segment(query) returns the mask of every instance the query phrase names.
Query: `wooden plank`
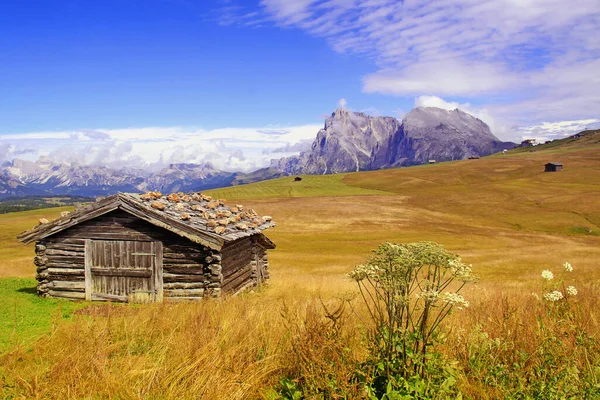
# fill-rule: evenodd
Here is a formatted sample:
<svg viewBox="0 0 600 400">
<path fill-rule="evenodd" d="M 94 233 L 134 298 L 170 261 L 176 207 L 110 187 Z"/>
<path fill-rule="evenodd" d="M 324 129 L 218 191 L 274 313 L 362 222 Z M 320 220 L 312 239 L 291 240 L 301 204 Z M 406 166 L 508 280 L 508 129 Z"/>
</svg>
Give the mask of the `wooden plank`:
<svg viewBox="0 0 600 400">
<path fill-rule="evenodd" d="M 76 252 L 80 253 L 84 251 L 84 244 L 76 244 L 60 243 L 46 242 L 46 246 L 47 250 L 58 250 L 72 252 Z"/>
<path fill-rule="evenodd" d="M 204 289 L 202 288 L 198 288 L 196 289 L 166 289 L 164 292 L 164 296 L 167 297 L 203 297 L 204 293 Z"/>
<path fill-rule="evenodd" d="M 243 284 L 250 280 L 252 271 L 251 268 L 243 273 L 237 276 L 233 279 L 231 279 L 222 285 L 222 289 L 227 292 L 231 291 L 235 291 L 237 289 Z"/>
<path fill-rule="evenodd" d="M 205 264 L 204 260 L 204 256 L 202 259 L 175 259 L 167 258 L 163 256 L 163 262 L 164 264 L 177 265 L 197 265 L 201 266 Z"/>
<path fill-rule="evenodd" d="M 224 282 L 228 280 L 234 279 L 241 274 L 245 273 L 244 272 L 252 269 L 252 265 L 250 261 L 248 263 L 239 268 L 235 270 L 229 270 L 227 274 L 225 274 L 222 270 L 223 278 Z"/>
<path fill-rule="evenodd" d="M 92 247 L 93 245 L 92 240 L 88 239 L 85 242 L 84 272 L 85 280 L 85 300 L 91 301 L 92 289 L 92 277 L 91 273 L 92 261 Z"/>
<path fill-rule="evenodd" d="M 48 247 L 56 245 L 56 246 L 63 245 L 71 245 L 84 246 L 85 242 L 85 238 L 74 238 L 63 236 L 62 234 L 60 235 L 54 236 L 44 239 L 44 242 Z"/>
<path fill-rule="evenodd" d="M 163 302 L 164 293 L 163 290 L 163 246 L 161 241 L 155 241 L 154 244 L 154 249 L 153 249 L 156 254 L 154 258 L 155 265 L 154 266 L 154 281 L 156 293 L 156 302 Z"/>
<path fill-rule="evenodd" d="M 47 256 L 49 262 L 58 263 L 76 263 L 83 262 L 83 253 L 79 253 L 74 256 L 67 256 L 49 255 Z"/>
<path fill-rule="evenodd" d="M 78 258 L 83 256 L 83 247 L 81 247 L 81 251 L 72 251 L 62 250 L 50 248 L 46 249 L 46 256 L 51 256 L 55 259 L 65 259 Z"/>
<path fill-rule="evenodd" d="M 97 301 L 105 301 L 124 302 L 128 302 L 128 297 L 126 296 L 110 294 L 97 293 L 93 293 L 91 297 L 92 300 Z"/>
<path fill-rule="evenodd" d="M 93 276 L 104 276 L 127 277 L 144 278 L 148 278 L 152 276 L 152 270 L 148 269 L 138 268 L 102 268 L 94 267 L 90 269 Z"/>
<path fill-rule="evenodd" d="M 85 291 L 85 282 L 81 281 L 52 281 L 47 284 L 47 288 L 54 290 L 68 290 L 81 291 Z"/>
<path fill-rule="evenodd" d="M 199 264 L 181 265 L 168 265 L 164 264 L 163 267 L 164 272 L 168 273 L 173 274 L 203 275 L 204 273 L 203 266 Z"/>
<path fill-rule="evenodd" d="M 57 274 L 53 274 L 47 273 L 47 271 L 46 270 L 42 276 L 44 276 L 50 281 L 84 281 L 85 279 L 83 273 L 80 275 L 71 275 Z"/>
<path fill-rule="evenodd" d="M 164 290 L 171 289 L 199 289 L 204 288 L 205 285 L 204 282 L 192 282 L 188 283 L 182 282 L 165 282 L 163 286 Z"/>
<path fill-rule="evenodd" d="M 85 300 L 85 293 L 81 292 L 58 291 L 56 290 L 50 290 L 46 293 L 52 297 L 63 298 L 73 300 Z"/>
<path fill-rule="evenodd" d="M 202 261 L 206 258 L 208 254 L 204 253 L 163 253 L 163 255 L 165 259 L 176 260 L 198 260 Z"/>
<path fill-rule="evenodd" d="M 60 268 L 79 269 L 83 269 L 84 267 L 84 258 L 82 258 L 81 262 L 72 262 L 68 263 L 64 262 L 61 263 L 51 262 L 46 263 L 45 266 L 49 268 Z"/>
<path fill-rule="evenodd" d="M 61 275 L 84 276 L 84 269 L 80 269 L 58 268 L 49 268 L 46 270 L 48 274 Z"/>
<path fill-rule="evenodd" d="M 164 272 L 163 275 L 163 279 L 165 283 L 170 282 L 204 282 L 205 279 L 203 275 L 188 275 L 172 274 Z"/>
</svg>

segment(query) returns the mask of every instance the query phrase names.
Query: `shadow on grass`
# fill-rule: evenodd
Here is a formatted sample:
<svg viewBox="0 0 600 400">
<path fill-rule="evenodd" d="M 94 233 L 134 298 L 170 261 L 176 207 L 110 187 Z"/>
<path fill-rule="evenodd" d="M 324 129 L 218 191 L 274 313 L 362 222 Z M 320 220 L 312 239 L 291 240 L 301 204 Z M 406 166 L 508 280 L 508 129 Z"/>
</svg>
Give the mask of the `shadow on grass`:
<svg viewBox="0 0 600 400">
<path fill-rule="evenodd" d="M 37 293 L 37 289 L 34 285 L 34 287 L 22 287 L 18 289 L 17 290 L 17 291 L 22 293 L 33 294 L 35 295 Z"/>
</svg>

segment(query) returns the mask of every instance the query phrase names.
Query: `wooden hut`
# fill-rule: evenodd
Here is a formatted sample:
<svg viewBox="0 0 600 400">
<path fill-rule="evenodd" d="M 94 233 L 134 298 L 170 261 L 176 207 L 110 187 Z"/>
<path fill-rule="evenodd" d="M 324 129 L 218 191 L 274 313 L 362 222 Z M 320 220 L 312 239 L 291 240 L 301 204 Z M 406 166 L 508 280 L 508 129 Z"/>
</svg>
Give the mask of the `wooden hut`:
<svg viewBox="0 0 600 400">
<path fill-rule="evenodd" d="M 189 195 L 175 194 L 164 196 L 157 192 L 150 192 L 143 195 L 119 193 L 22 233 L 18 238 L 25 243 L 36 242 L 34 263 L 37 267 L 38 295 L 73 299 L 130 302 L 153 302 L 185 300 L 197 300 L 207 296 L 217 296 L 223 293 L 235 293 L 258 285 L 269 277 L 267 250 L 276 247 L 261 231 L 275 225 L 268 216 L 260 217 L 252 210 L 239 205 L 228 206 L 222 201 L 197 193 Z"/>
<path fill-rule="evenodd" d="M 559 171 L 563 169 L 563 164 L 558 162 L 550 162 L 546 164 L 545 165 L 545 172 L 555 172 Z"/>
<path fill-rule="evenodd" d="M 302 177 L 296 176 L 294 179 L 295 182 L 302 181 Z"/>
</svg>

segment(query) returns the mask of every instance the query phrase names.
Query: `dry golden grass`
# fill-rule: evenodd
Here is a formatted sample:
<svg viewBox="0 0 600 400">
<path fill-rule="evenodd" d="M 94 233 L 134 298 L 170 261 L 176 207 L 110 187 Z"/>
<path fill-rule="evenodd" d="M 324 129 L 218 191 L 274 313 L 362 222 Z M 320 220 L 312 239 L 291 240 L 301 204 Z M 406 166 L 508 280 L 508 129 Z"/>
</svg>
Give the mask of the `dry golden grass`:
<svg viewBox="0 0 600 400">
<path fill-rule="evenodd" d="M 269 288 L 231 299 L 198 304 L 130 306 L 93 306 L 73 322 L 57 321 L 52 331 L 31 347 L 16 348 L 0 358 L 0 376 L 5 396 L 28 398 L 204 398 L 211 399 L 274 398 L 270 388 L 285 376 L 294 376 L 303 370 L 302 359 L 323 362 L 323 369 L 342 359 L 349 365 L 364 359 L 364 343 L 360 342 L 361 323 L 350 317 L 340 335 L 351 343 L 351 354 L 342 357 L 334 342 L 321 342 L 307 333 L 306 325 L 327 331 L 313 316 L 316 297 L 331 305 L 357 288 L 343 275 L 383 241 L 405 242 L 427 240 L 439 242 L 471 263 L 482 280 L 466 293 L 472 305 L 467 312 L 454 314 L 447 328 L 455 334 L 444 351 L 446 355 L 462 362 L 468 357 L 464 345 L 475 326 L 523 351 L 539 348 L 538 321 L 527 317 L 541 312 L 529 293 L 539 289 L 541 269 L 557 269 L 567 260 L 575 267 L 576 286 L 581 289 L 580 306 L 585 312 L 580 321 L 591 335 L 600 335 L 600 329 L 594 303 L 598 297 L 600 246 L 600 149 L 557 152 L 525 153 L 419 167 L 304 179 L 305 190 L 286 179 L 215 191 L 214 195 L 255 208 L 259 213 L 271 215 L 278 225 L 267 234 L 279 247 L 270 253 L 272 279 Z M 33 273 L 32 249 L 18 244 L 13 237 L 49 211 L 42 211 L 0 216 L 4 228 L 0 262 L 0 275 L 17 276 Z M 474 378 L 459 383 L 467 398 L 496 398 L 500 395 Z M 324 362 L 312 350 L 296 348 L 301 336 L 316 346 L 328 346 Z M 563 161 L 566 170 L 558 173 L 540 173 L 546 161 Z M 328 371 L 339 382 L 349 371 L 332 368 Z M 294 327 L 283 315 L 297 315 L 298 325 Z M 575 354 L 578 350 L 575 345 L 569 348 Z"/>
</svg>

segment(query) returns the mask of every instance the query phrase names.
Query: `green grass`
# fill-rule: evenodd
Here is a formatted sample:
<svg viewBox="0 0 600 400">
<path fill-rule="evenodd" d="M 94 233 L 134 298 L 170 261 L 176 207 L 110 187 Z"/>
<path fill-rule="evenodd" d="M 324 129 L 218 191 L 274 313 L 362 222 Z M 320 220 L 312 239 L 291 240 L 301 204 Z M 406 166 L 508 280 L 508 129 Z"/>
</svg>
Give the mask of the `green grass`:
<svg viewBox="0 0 600 400">
<path fill-rule="evenodd" d="M 335 175 L 302 175 L 302 181 L 294 181 L 294 177 L 286 177 L 244 185 L 237 186 L 219 189 L 214 189 L 206 192 L 214 197 L 219 198 L 240 200 L 247 199 L 281 198 L 290 197 L 313 197 L 336 196 L 352 196 L 385 194 L 387 191 L 380 189 L 366 189 L 346 184 L 342 181 L 347 174 L 337 174 Z"/>
<path fill-rule="evenodd" d="M 0 280 L 0 353 L 16 346 L 27 346 L 40 336 L 50 331 L 52 325 L 62 319 L 68 319 L 74 311 L 86 305 L 82 303 L 40 298 L 35 293 L 37 281 L 33 278 L 5 278 Z"/>
</svg>

